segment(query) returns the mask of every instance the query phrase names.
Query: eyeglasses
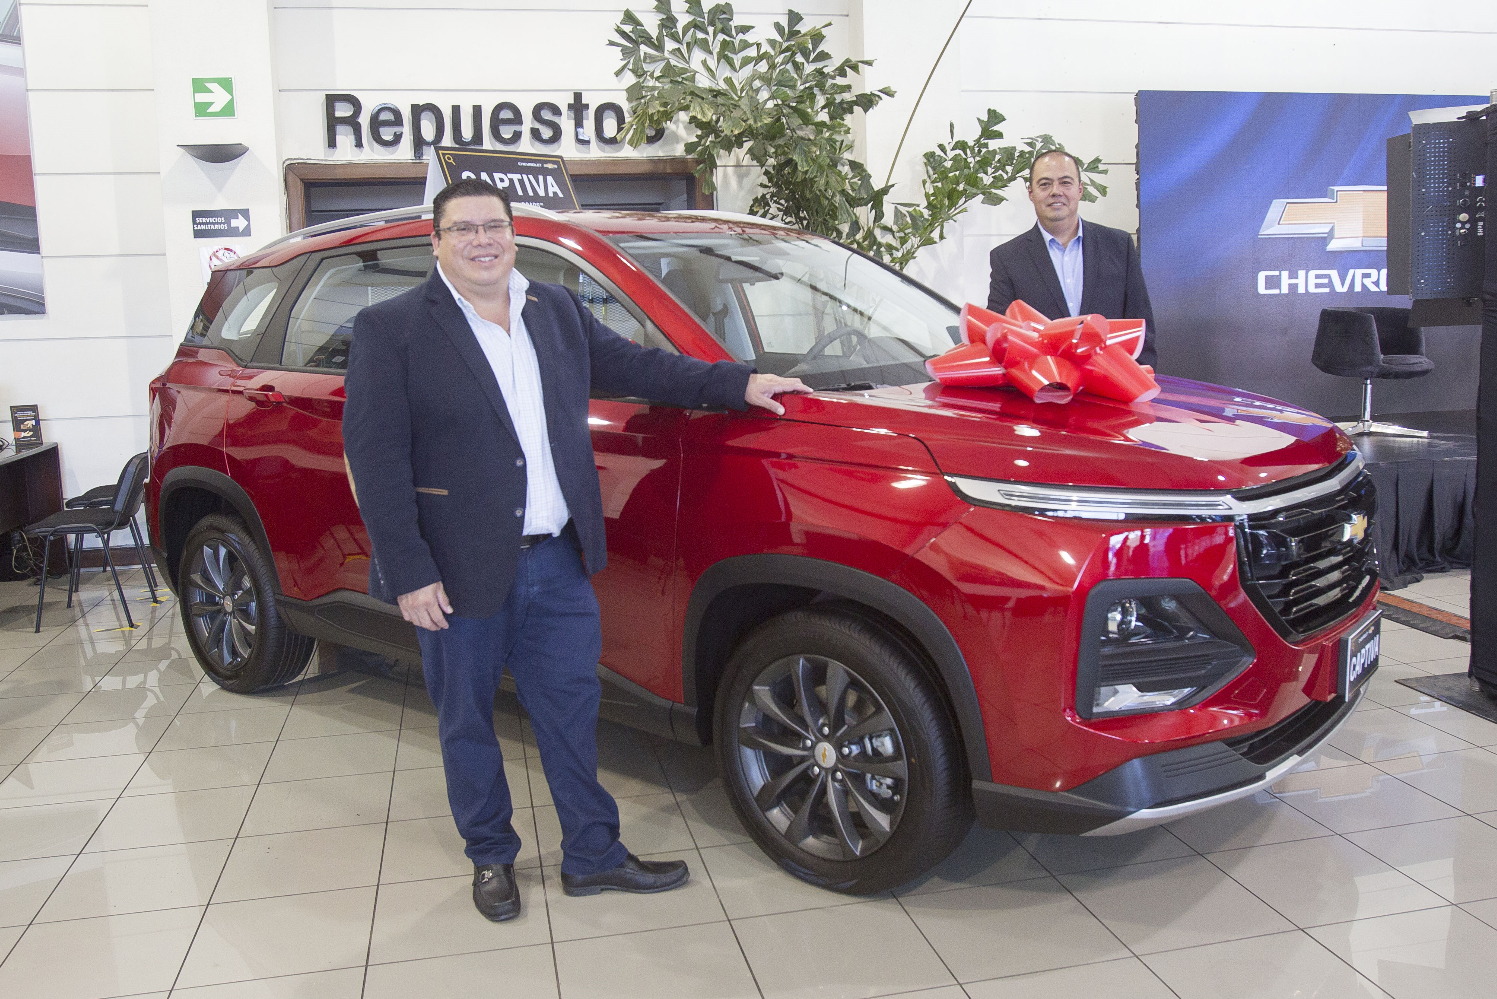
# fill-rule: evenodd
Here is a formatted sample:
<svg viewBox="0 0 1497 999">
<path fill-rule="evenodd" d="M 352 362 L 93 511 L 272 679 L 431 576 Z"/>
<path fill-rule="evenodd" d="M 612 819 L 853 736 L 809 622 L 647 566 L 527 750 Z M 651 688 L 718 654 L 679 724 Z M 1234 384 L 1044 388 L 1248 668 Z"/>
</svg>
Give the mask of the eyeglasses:
<svg viewBox="0 0 1497 999">
<path fill-rule="evenodd" d="M 500 237 L 512 231 L 514 224 L 510 221 L 492 221 L 480 224 L 462 222 L 444 227 L 439 227 L 435 231 L 440 233 L 444 232 L 461 241 L 468 241 L 477 237 L 480 232 L 491 237 Z"/>
</svg>

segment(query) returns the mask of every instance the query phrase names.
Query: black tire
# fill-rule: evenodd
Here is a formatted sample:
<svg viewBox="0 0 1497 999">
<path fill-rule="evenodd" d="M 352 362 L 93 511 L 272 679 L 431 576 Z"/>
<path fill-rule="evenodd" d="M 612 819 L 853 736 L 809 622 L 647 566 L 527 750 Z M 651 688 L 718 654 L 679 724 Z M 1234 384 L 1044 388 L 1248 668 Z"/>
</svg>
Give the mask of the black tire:
<svg viewBox="0 0 1497 999">
<path fill-rule="evenodd" d="M 791 874 L 813 885 L 852 895 L 872 894 L 899 887 L 926 873 L 961 843 L 973 821 L 969 783 L 956 732 L 941 696 L 909 650 L 873 622 L 835 609 L 799 609 L 774 618 L 754 630 L 732 655 L 717 696 L 714 743 L 732 807 L 760 847 Z M 829 686 L 842 688 L 834 710 L 826 710 Z"/>
<path fill-rule="evenodd" d="M 241 520 L 232 516 L 215 514 L 204 517 L 192 528 L 185 543 L 178 575 L 183 624 L 188 641 L 203 670 L 220 686 L 236 693 L 249 693 L 285 684 L 301 673 L 310 659 L 315 641 L 290 630 L 275 608 L 273 568 Z"/>
</svg>

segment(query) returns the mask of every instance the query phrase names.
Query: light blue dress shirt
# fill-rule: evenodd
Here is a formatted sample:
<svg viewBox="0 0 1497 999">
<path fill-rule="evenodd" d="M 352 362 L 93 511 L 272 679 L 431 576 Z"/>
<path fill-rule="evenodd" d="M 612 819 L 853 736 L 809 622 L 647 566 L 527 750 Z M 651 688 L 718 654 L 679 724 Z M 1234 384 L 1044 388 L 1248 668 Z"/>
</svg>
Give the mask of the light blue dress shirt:
<svg viewBox="0 0 1497 999">
<path fill-rule="evenodd" d="M 1079 316 L 1083 292 L 1083 227 L 1079 218 L 1077 235 L 1064 248 L 1058 239 L 1041 229 L 1050 257 L 1063 291 L 1069 316 Z"/>
<path fill-rule="evenodd" d="M 483 318 L 457 290 L 438 265 L 437 271 L 463 313 L 495 375 L 521 446 L 528 476 L 522 534 L 559 534 L 571 517 L 557 477 L 549 440 L 538 361 L 522 315 L 529 281 L 515 269 L 511 271 L 508 287 L 510 302 L 510 331 Z"/>
</svg>

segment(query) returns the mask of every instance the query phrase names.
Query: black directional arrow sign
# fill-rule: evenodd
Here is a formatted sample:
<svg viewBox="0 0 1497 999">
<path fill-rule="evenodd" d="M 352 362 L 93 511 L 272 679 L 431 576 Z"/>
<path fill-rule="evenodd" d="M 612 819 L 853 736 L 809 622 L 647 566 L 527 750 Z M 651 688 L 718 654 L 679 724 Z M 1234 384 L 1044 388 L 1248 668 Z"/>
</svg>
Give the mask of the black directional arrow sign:
<svg viewBox="0 0 1497 999">
<path fill-rule="evenodd" d="M 195 238 L 247 237 L 251 235 L 250 211 L 245 209 L 230 209 L 226 210 L 192 210 L 193 234 Z"/>
</svg>

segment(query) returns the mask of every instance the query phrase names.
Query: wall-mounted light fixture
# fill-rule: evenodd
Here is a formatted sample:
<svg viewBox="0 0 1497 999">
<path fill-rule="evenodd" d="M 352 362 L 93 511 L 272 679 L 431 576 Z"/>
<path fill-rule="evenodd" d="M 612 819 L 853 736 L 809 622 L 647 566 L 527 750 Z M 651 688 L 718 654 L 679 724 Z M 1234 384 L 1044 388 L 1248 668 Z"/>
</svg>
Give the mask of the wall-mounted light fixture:
<svg viewBox="0 0 1497 999">
<path fill-rule="evenodd" d="M 180 148 L 199 161 L 218 164 L 230 162 L 239 158 L 248 151 L 248 147 L 241 143 L 216 143 L 212 144 L 179 144 Z"/>
</svg>

